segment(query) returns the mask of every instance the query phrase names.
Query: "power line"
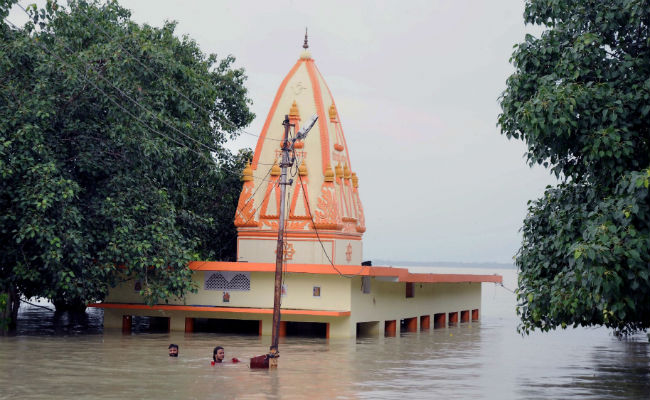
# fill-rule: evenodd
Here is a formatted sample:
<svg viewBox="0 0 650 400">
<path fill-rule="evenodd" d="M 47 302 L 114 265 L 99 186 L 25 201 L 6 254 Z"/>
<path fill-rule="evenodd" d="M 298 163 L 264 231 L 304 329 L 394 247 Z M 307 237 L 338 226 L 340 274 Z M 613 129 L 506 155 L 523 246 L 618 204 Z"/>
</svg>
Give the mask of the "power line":
<svg viewBox="0 0 650 400">
<path fill-rule="evenodd" d="M 353 278 L 359 275 L 366 266 L 362 266 L 357 273 L 349 275 L 347 274 L 343 274 L 333 263 L 326 250 L 318 232 L 310 207 L 305 191 L 303 186 L 303 195 L 312 224 L 318 240 L 324 253 L 330 264 L 339 275 L 346 278 Z M 303 185 L 302 178 L 300 174 L 298 174 L 301 183 L 301 187 Z"/>
<path fill-rule="evenodd" d="M 516 292 L 514 290 L 510 289 L 503 285 L 503 283 L 498 283 L 498 285 L 502 287 L 504 289 L 514 294 L 516 294 Z"/>
<path fill-rule="evenodd" d="M 128 115 L 137 120 L 144 127 L 174 143 L 206 159 L 207 161 L 214 162 L 214 159 L 208 159 L 205 155 L 166 135 L 155 129 L 133 114 L 89 79 L 82 75 L 82 78 L 105 96 L 105 97 Z M 150 110 L 129 96 L 111 82 L 100 75 L 97 76 L 129 100 L 148 113 L 153 115 L 161 122 L 173 130 L 201 146 L 212 152 L 219 153 L 219 151 L 210 147 L 199 141 L 187 135 L 155 114 Z M 333 268 L 341 277 L 352 278 L 358 275 L 364 269 L 363 265 L 357 273 L 350 275 L 344 274 L 334 265 L 325 248 L 315 224 L 308 200 L 303 189 L 303 193 L 313 227 L 323 251 L 330 264 Z M 29 36 L 42 50 L 58 59 L 64 64 L 76 70 L 76 68 L 64 60 L 57 54 L 43 46 L 39 42 L 35 41 L 33 37 Z M 252 200 L 273 167 L 271 167 L 251 196 L 245 206 Z M 18 30 L 21 29 L 6 18 L 5 21 Z M 29 13 L 18 3 L 16 4 L 30 17 Z M 75 53 L 64 44 L 62 44 L 71 54 Z M 258 208 L 262 205 L 269 193 L 267 193 Z M 301 175 L 298 172 L 299 181 L 303 184 Z M 253 217 L 257 212 L 257 208 L 252 216 Z M 286 230 L 286 225 L 281 229 Z M 195 104 L 183 95 L 186 99 Z M 86 74 L 89 71 L 85 69 Z M 250 218 L 245 222 L 249 222 Z M 181 96 L 181 93 L 177 91 Z"/>
<path fill-rule="evenodd" d="M 157 77 L 179 95 L 196 107 L 204 112 L 209 116 L 211 112 L 202 106 L 196 103 L 183 93 L 174 85 L 162 77 L 132 54 L 125 48 L 121 46 L 116 39 L 115 43 L 119 48 L 129 55 L 131 59 L 135 61 L 148 71 Z M 226 116 L 225 115 L 215 114 L 217 116 L 224 119 L 227 124 L 243 133 L 259 138 L 261 136 L 249 132 L 239 127 Z M 96 20 L 92 20 L 94 26 L 100 30 L 106 37 L 111 38 L 110 34 L 103 29 L 101 25 Z M 279 139 L 269 138 L 265 137 L 264 140 L 282 141 Z M 87 14 L 84 14 L 90 22 L 91 17 Z M 19 7 L 23 7 L 18 4 Z"/>
<path fill-rule="evenodd" d="M 172 142 L 182 148 L 184 148 L 198 155 L 208 161 L 215 164 L 215 160 L 207 157 L 204 153 L 199 152 L 189 147 L 183 143 L 159 131 L 131 112 L 98 86 L 84 74 L 80 74 L 80 77 L 100 92 L 110 101 L 127 114 L 139 122 L 143 127 Z M 32 37 L 28 36 L 31 40 L 45 52 L 58 59 L 64 64 L 74 70 L 80 72 L 78 68 L 67 62 L 55 52 L 48 49 Z M 157 117 L 157 119 L 178 133 L 202 146 L 211 152 L 218 153 L 219 151 L 210 147 L 199 141 L 187 135 L 165 121 Z M 150 114 L 154 113 L 126 94 L 105 78 L 101 76 L 98 76 L 125 97 Z M 4 20 L 17 30 L 21 29 L 6 18 Z M 222 169 L 232 173 L 240 174 L 240 171 L 233 171 L 221 165 Z M 63 45 L 68 51 L 72 52 L 67 46 Z M 254 180 L 260 178 L 253 176 Z M 88 69 L 83 70 L 88 74 Z M 24 8 L 20 7 L 24 11 L 26 12 Z"/>
<path fill-rule="evenodd" d="M 258 185 L 242 208 L 243 209 L 245 209 L 251 201 L 255 201 L 254 200 L 255 195 L 266 179 L 264 179 L 268 176 L 272 169 L 272 166 L 267 172 L 261 183 Z M 254 218 L 258 210 L 263 204 L 267 197 L 272 191 L 272 190 L 265 194 L 265 195 L 260 203 L 257 208 L 254 208 L 254 212 L 251 215 L 244 223 L 245 226 L 251 219 L 252 218 Z M 267 181 L 270 183 L 273 181 Z"/>
</svg>

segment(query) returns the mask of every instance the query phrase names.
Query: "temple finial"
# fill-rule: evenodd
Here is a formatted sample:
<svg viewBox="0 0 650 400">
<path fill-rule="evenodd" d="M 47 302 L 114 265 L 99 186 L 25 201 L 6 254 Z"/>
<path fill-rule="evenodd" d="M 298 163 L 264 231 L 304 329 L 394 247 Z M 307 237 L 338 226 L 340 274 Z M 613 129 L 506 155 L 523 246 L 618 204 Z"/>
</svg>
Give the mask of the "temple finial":
<svg viewBox="0 0 650 400">
<path fill-rule="evenodd" d="M 308 43 L 308 39 L 307 28 L 306 26 L 305 33 L 305 37 L 304 42 L 302 47 L 306 50 L 309 46 Z"/>
</svg>

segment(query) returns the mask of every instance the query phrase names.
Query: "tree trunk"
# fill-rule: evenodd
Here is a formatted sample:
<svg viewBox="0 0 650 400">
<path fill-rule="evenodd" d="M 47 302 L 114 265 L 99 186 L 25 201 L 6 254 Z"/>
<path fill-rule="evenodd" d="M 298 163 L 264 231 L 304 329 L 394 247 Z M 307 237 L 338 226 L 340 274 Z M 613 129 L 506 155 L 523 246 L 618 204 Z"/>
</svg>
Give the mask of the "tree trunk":
<svg viewBox="0 0 650 400">
<path fill-rule="evenodd" d="M 0 335 L 6 335 L 15 332 L 17 324 L 17 316 L 20 303 L 20 296 L 15 287 L 10 285 L 6 288 L 6 292 L 1 294 L 7 295 L 6 304 L 0 310 Z"/>
</svg>

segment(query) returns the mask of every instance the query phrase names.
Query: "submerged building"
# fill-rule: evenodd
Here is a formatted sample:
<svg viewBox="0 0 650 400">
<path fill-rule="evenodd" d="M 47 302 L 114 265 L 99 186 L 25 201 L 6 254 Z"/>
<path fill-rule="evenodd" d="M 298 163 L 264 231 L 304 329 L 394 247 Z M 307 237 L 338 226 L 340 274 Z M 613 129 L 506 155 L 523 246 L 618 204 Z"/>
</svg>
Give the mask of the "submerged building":
<svg viewBox="0 0 650 400">
<path fill-rule="evenodd" d="M 396 335 L 401 329 L 411 331 L 424 330 L 478 320 L 481 310 L 481 282 L 502 282 L 499 275 L 417 274 L 402 268 L 362 265 L 363 255 L 362 237 L 366 229 L 364 211 L 359 193 L 360 179 L 355 172 L 336 104 L 330 91 L 309 52 L 305 38 L 304 51 L 281 83 L 264 124 L 251 163 L 243 171 L 243 185 L 234 221 L 238 229 L 237 262 L 191 262 L 190 267 L 199 290 L 171 304 L 146 306 L 137 291 L 137 282 L 126 282 L 110 291 L 105 301 L 90 306 L 104 308 L 104 327 L 130 331 L 133 316 L 149 316 L 162 318 L 170 330 L 192 332 L 198 322 L 251 327 L 261 335 L 271 335 L 275 262 L 281 198 L 278 182 L 280 174 L 279 160 L 284 129 L 282 123 L 287 115 L 296 132 L 314 113 L 319 118 L 305 140 L 296 142 L 292 185 L 288 187 L 285 235 L 281 334 L 306 331 L 328 337 L 354 337 L 358 335 Z"/>
</svg>

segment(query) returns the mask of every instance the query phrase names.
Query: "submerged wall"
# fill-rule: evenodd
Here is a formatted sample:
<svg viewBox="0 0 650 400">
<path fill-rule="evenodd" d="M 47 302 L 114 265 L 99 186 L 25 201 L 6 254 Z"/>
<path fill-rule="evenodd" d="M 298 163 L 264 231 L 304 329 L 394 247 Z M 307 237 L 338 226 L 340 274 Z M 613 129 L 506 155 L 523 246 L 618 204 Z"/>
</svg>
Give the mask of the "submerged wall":
<svg viewBox="0 0 650 400">
<path fill-rule="evenodd" d="M 285 294 L 282 298 L 282 320 L 293 322 L 314 322 L 327 324 L 327 337 L 354 337 L 359 333 L 377 336 L 392 335 L 400 332 L 400 321 L 408 325 L 407 330 L 419 330 L 422 325 L 432 327 L 437 314 L 445 327 L 449 322 L 476 319 L 480 313 L 481 301 L 481 282 L 441 283 L 408 283 L 384 278 L 355 276 L 351 278 L 331 274 L 287 273 L 284 277 Z M 270 335 L 273 301 L 274 274 L 270 272 L 250 272 L 250 290 L 205 290 L 205 277 L 218 271 L 194 271 L 194 278 L 199 289 L 197 293 L 189 293 L 183 300 L 177 299 L 155 309 L 143 307 L 141 298 L 134 289 L 135 281 L 127 282 L 111 290 L 105 302 L 105 319 L 104 324 L 106 328 L 124 328 L 123 315 L 157 316 L 169 318 L 169 330 L 189 330 L 187 319 L 197 318 L 259 320 L 259 335 Z"/>
</svg>

